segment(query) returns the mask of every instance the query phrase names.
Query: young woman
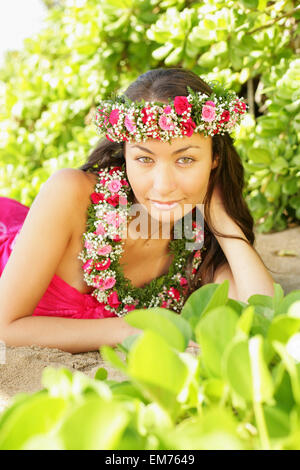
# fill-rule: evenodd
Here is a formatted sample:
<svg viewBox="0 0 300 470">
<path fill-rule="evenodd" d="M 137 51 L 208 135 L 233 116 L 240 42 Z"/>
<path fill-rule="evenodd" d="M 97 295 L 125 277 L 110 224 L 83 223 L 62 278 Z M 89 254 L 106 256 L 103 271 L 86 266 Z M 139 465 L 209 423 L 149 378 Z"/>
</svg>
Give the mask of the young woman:
<svg viewBox="0 0 300 470">
<path fill-rule="evenodd" d="M 126 324 L 123 317 L 132 309 L 161 306 L 179 313 L 185 301 L 194 290 L 208 283 L 220 283 L 228 278 L 230 284 L 229 297 L 245 302 L 253 294 L 273 295 L 273 280 L 254 248 L 253 221 L 242 195 L 244 181 L 242 164 L 229 135 L 247 108 L 242 99 L 207 84 L 194 73 L 181 68 L 151 70 L 139 77 L 121 96 L 102 102 L 97 109 L 95 121 L 98 129 L 105 135 L 84 165 L 78 169 L 60 169 L 45 182 L 30 209 L 10 198 L 0 198 L 1 243 L 0 249 L 0 338 L 8 345 L 38 345 L 76 352 L 96 350 L 103 344 L 115 345 L 129 335 L 140 331 Z M 193 222 L 187 235 L 184 226 L 188 215 Z M 199 210 L 204 217 L 204 230 L 197 216 Z M 141 213 L 132 211 L 138 203 Z M 163 232 L 166 227 L 170 228 L 167 237 Z M 181 236 L 175 231 L 181 226 Z"/>
</svg>

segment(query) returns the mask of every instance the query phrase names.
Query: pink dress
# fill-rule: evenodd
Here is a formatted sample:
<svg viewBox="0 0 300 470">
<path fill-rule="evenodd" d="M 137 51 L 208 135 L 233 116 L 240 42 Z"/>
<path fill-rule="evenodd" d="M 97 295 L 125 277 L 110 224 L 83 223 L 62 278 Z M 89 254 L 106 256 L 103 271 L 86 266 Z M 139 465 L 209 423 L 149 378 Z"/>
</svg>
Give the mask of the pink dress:
<svg viewBox="0 0 300 470">
<path fill-rule="evenodd" d="M 112 317 L 116 317 L 116 315 L 105 308 L 104 304 L 99 302 L 90 294 L 82 294 L 75 288 L 71 286 L 55 274 L 43 296 L 40 300 L 33 313 L 34 316 L 51 316 L 71 318 L 92 319 Z M 12 251 L 17 236 L 21 229 L 28 212 L 30 208 L 13 199 L 4 197 L 0 197 L 0 278 Z"/>
</svg>

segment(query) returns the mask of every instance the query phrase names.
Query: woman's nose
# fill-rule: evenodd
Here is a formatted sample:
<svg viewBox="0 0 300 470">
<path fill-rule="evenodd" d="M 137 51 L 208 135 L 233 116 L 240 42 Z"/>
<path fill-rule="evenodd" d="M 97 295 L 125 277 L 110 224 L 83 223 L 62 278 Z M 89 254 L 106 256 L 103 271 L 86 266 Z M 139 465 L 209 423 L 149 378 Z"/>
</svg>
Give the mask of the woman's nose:
<svg viewBox="0 0 300 470">
<path fill-rule="evenodd" d="M 176 187 L 176 183 L 174 175 L 171 169 L 167 166 L 159 166 L 154 173 L 153 178 L 153 187 L 158 195 L 164 196 L 165 195 L 170 195 L 175 191 Z"/>
</svg>

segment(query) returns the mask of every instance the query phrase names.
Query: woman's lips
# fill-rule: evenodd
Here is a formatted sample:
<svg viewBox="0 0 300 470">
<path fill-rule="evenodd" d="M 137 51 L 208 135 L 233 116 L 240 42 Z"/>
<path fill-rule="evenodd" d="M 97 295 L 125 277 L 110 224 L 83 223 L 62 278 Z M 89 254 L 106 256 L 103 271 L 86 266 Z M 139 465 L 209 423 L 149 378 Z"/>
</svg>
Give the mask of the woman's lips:
<svg viewBox="0 0 300 470">
<path fill-rule="evenodd" d="M 166 202 L 162 203 L 154 200 L 150 200 L 151 203 L 157 208 L 163 210 L 168 210 L 172 209 L 176 207 L 180 201 Z"/>
</svg>

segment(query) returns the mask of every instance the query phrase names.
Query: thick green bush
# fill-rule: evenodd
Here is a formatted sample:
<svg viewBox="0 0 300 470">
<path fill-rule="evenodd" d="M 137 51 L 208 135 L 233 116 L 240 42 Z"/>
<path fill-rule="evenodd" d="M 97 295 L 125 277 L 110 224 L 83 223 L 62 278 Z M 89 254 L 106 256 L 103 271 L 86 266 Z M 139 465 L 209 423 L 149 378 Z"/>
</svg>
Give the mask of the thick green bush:
<svg viewBox="0 0 300 470">
<path fill-rule="evenodd" d="M 80 372 L 72 374 L 68 369 L 47 367 L 43 370 L 42 381 L 44 389 L 32 395 L 23 393 L 15 396 L 12 405 L 0 415 L 0 449 L 48 449 L 185 450 L 208 449 L 258 450 L 262 449 L 283 450 L 300 450 L 300 289 L 285 296 L 279 284 L 274 284 L 275 296 L 254 295 L 245 303 L 228 298 L 229 281 L 222 284 L 208 284 L 195 291 L 186 302 L 181 315 L 162 308 L 143 309 L 130 312 L 125 318 L 130 325 L 142 330 L 141 334 L 130 336 L 115 349 L 108 346 L 101 346 L 100 351 L 104 359 L 129 378 L 120 382 L 108 380 L 106 368 L 99 368 L 93 379 Z M 191 338 L 200 345 L 199 353 L 195 355 L 186 350 Z"/>
<path fill-rule="evenodd" d="M 295 1 L 244 0 L 240 1 L 205 0 L 200 2 L 185 0 L 62 0 L 55 2 L 44 0 L 50 10 L 44 29 L 36 36 L 25 40 L 23 50 L 8 53 L 0 74 L 0 187 L 1 195 L 12 197 L 30 206 L 41 185 L 57 168 L 80 166 L 99 140 L 91 121 L 98 100 L 114 91 L 122 91 L 140 74 L 151 68 L 174 66 L 183 66 L 210 80 L 216 79 L 248 98 L 250 112 L 244 122 L 236 144 L 245 164 L 247 185 L 244 193 L 260 231 L 280 230 L 300 220 L 300 177 L 299 134 L 300 130 L 299 61 L 298 55 L 300 46 L 299 24 L 300 8 Z"/>
</svg>

